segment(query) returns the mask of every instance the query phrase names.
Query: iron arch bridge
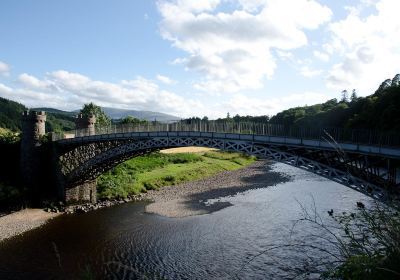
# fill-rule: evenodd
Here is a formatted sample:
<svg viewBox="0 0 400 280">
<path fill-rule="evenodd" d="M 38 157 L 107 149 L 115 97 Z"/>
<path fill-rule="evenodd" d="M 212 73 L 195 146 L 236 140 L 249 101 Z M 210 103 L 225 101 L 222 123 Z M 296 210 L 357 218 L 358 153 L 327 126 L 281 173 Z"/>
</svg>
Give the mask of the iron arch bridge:
<svg viewBox="0 0 400 280">
<path fill-rule="evenodd" d="M 127 159 L 161 149 L 176 147 L 197 146 L 215 148 L 227 151 L 240 152 L 255 156 L 280 162 L 309 171 L 344 185 L 379 200 L 386 200 L 390 197 L 398 198 L 400 187 L 400 181 L 397 175 L 400 167 L 400 146 L 382 145 L 382 134 L 378 137 L 371 132 L 367 141 L 355 141 L 355 139 L 366 139 L 353 131 L 349 134 L 337 129 L 325 130 L 317 129 L 302 129 L 286 131 L 281 127 L 266 125 L 224 124 L 219 126 L 207 124 L 182 125 L 176 124 L 170 124 L 139 126 L 114 126 L 98 130 L 94 133 L 87 130 L 74 131 L 70 134 L 58 135 L 53 134 L 53 141 L 56 148 L 58 165 L 66 189 L 74 188 L 94 179 L 104 172 Z M 393 141 L 386 137 L 387 143 Z"/>
</svg>

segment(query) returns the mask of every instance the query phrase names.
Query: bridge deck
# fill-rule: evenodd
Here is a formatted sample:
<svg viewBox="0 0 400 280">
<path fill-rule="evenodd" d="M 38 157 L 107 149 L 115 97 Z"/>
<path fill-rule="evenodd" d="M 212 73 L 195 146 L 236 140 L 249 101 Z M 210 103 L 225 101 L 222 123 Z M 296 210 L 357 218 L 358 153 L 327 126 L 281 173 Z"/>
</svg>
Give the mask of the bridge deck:
<svg viewBox="0 0 400 280">
<path fill-rule="evenodd" d="M 102 141 L 141 138 L 153 138 L 186 137 L 200 138 L 219 139 L 251 142 L 261 144 L 284 145 L 290 147 L 298 147 L 325 150 L 341 150 L 348 152 L 371 155 L 382 156 L 395 159 L 400 159 L 400 148 L 396 147 L 390 147 L 371 145 L 340 142 L 338 143 L 332 140 L 324 139 L 325 140 L 274 136 L 252 134 L 208 132 L 188 131 L 160 131 L 156 132 L 122 132 L 94 135 L 89 135 L 81 136 L 65 139 L 56 140 L 60 145 L 82 143 L 80 144 Z"/>
</svg>

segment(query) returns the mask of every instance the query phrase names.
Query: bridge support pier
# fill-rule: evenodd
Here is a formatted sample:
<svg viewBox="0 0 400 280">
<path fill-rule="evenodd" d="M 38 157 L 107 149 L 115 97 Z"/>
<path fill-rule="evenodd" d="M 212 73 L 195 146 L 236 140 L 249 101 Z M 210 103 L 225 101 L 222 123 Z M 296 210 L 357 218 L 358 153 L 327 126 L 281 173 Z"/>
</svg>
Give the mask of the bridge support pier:
<svg viewBox="0 0 400 280">
<path fill-rule="evenodd" d="M 27 188 L 30 194 L 30 199 L 36 204 L 38 204 L 43 193 L 43 183 L 42 179 L 43 171 L 43 152 L 41 139 L 45 134 L 46 112 L 25 111 L 22 116 L 22 134 L 20 156 L 20 171 L 23 185 Z"/>
<path fill-rule="evenodd" d="M 86 181 L 77 185 L 73 185 L 71 186 L 67 184 L 64 189 L 64 199 L 67 204 L 85 203 L 89 202 L 92 203 L 96 203 L 97 199 L 97 186 L 96 179 L 90 181 Z M 75 124 L 76 124 L 77 136 L 81 137 L 86 136 L 95 135 L 95 127 L 96 119 L 95 115 L 84 116 L 80 114 L 76 117 Z"/>
<path fill-rule="evenodd" d="M 92 203 L 96 203 L 97 199 L 96 197 L 97 195 L 97 185 L 96 180 L 92 180 L 73 187 L 67 188 L 65 190 L 65 202 L 68 204 L 81 203 L 88 202 Z"/>
</svg>

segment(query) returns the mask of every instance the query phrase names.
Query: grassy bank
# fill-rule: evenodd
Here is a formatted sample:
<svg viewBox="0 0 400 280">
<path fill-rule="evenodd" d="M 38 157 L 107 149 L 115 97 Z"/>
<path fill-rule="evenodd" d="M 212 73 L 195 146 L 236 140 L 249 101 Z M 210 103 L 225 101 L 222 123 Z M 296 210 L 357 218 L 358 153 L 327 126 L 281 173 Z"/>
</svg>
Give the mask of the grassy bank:
<svg viewBox="0 0 400 280">
<path fill-rule="evenodd" d="M 178 153 L 174 154 L 154 153 L 144 156 L 134 158 L 119 165 L 98 178 L 98 197 L 101 199 L 120 198 L 124 198 L 131 194 L 136 194 L 159 188 L 168 185 L 174 185 L 207 177 L 226 170 L 235 170 L 246 166 L 255 161 L 255 157 L 251 157 L 237 153 L 214 151 L 208 151 L 199 153 Z"/>
</svg>

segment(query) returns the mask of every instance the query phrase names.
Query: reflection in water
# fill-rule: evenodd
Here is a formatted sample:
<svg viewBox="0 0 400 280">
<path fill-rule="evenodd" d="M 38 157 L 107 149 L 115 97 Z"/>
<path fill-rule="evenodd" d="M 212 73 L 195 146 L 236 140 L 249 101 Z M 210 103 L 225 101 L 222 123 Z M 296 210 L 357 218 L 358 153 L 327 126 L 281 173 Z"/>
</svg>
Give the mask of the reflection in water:
<svg viewBox="0 0 400 280">
<path fill-rule="evenodd" d="M 292 225 L 300 216 L 300 204 L 309 205 L 314 197 L 317 210 L 327 223 L 332 222 L 326 210 L 343 211 L 351 211 L 355 206 L 356 201 L 368 202 L 369 198 L 350 189 L 312 174 L 278 163 L 273 166 L 275 171 L 283 172 L 292 176 L 292 181 L 261 189 L 252 190 L 230 197 L 221 198 L 220 202 L 229 202 L 234 206 L 206 215 L 174 219 L 143 213 L 145 203 L 130 203 L 85 214 L 59 217 L 43 227 L 11 240 L 0 245 L 0 279 L 82 279 L 88 275 L 102 279 L 233 279 L 290 279 L 307 270 L 312 257 L 318 257 L 322 263 L 327 254 L 318 255 L 314 252 L 307 254 L 307 250 L 292 250 L 288 245 Z M 304 225 L 296 227 L 291 240 L 313 240 L 313 235 L 322 234 L 316 228 Z"/>
</svg>

